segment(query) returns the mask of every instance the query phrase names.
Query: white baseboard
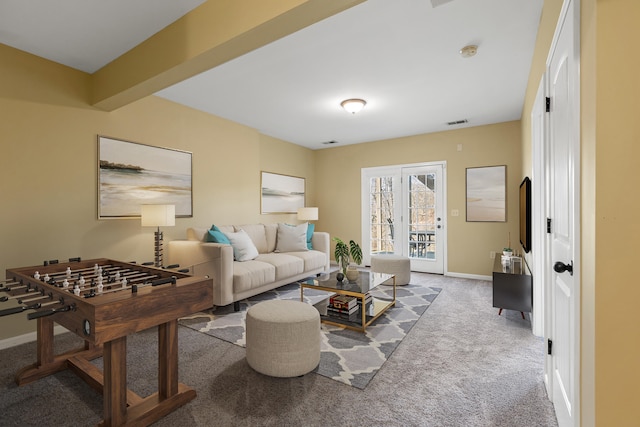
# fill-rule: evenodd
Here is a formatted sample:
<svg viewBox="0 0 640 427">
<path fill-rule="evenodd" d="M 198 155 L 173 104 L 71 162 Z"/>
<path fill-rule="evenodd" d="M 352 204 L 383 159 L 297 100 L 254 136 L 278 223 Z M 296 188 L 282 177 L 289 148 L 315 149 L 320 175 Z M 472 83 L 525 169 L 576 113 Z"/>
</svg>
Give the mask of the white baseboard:
<svg viewBox="0 0 640 427">
<path fill-rule="evenodd" d="M 8 338 L 0 341 L 0 350 L 1 350 L 37 340 L 37 332 L 31 332 L 19 336 Z M 69 331 L 60 325 L 56 325 L 54 328 L 54 335 L 58 335 L 64 333 Z"/>
<path fill-rule="evenodd" d="M 479 275 L 462 273 L 450 272 L 445 273 L 445 275 L 446 276 L 461 278 L 470 279 L 489 281 L 492 281 L 492 276 Z"/>
</svg>

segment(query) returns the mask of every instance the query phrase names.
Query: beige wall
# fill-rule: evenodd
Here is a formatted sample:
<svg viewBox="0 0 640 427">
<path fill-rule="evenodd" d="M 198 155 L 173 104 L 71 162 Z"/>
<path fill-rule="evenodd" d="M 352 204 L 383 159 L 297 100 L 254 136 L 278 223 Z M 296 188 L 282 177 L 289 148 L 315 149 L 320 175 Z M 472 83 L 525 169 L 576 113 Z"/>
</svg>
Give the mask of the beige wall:
<svg viewBox="0 0 640 427">
<path fill-rule="evenodd" d="M 97 134 L 148 144 L 193 152 L 194 218 L 177 218 L 176 226 L 165 228 L 165 240 L 183 237 L 187 226 L 196 225 L 286 221 L 295 221 L 295 215 L 260 215 L 260 169 L 307 178 L 308 204 L 315 204 L 315 193 L 313 151 L 261 135 L 255 130 L 154 97 L 148 97 L 110 113 L 87 107 L 86 75 L 0 45 L 0 75 L 11 77 L 1 80 L 0 115 L 2 122 L 0 129 L 0 178 L 3 207 L 0 211 L 0 269 L 41 264 L 45 260 L 80 256 L 85 259 L 103 257 L 127 261 L 152 261 L 153 228 L 141 228 L 139 220 L 97 220 Z M 0 340 L 34 330 L 35 322 L 27 322 L 25 314 L 0 318 Z"/>
<path fill-rule="evenodd" d="M 582 170 L 584 179 L 593 183 L 592 173 L 596 176 L 594 198 L 585 202 L 583 215 L 595 219 L 595 228 L 584 233 L 596 235 L 590 261 L 594 261 L 595 283 L 595 343 L 596 425 L 637 425 L 640 419 L 640 366 L 640 329 L 637 315 L 640 298 L 640 287 L 633 266 L 638 260 L 638 243 L 640 239 L 640 222 L 637 214 L 640 210 L 640 202 L 634 188 L 640 181 L 638 162 L 640 158 L 640 123 L 637 116 L 640 111 L 640 59 L 629 51 L 629 42 L 640 40 L 640 3 L 636 0 L 618 0 L 614 1 L 596 1 L 596 8 L 587 10 L 595 20 L 595 44 L 587 44 L 593 59 L 582 72 L 590 86 L 595 82 L 595 92 L 589 92 L 593 87 L 585 88 L 587 100 L 595 104 L 595 108 L 586 109 L 583 124 L 587 140 L 583 141 L 590 149 L 582 163 L 596 168 Z M 595 142 L 592 138 L 591 130 L 595 130 Z"/>
<path fill-rule="evenodd" d="M 508 235 L 510 231 L 512 247 L 519 249 L 518 226 L 518 190 L 521 179 L 520 156 L 520 122 L 508 122 L 498 124 L 347 146 L 316 151 L 317 183 L 322 186 L 316 197 L 321 208 L 319 225 L 321 229 L 330 231 L 332 236 L 361 241 L 361 168 L 388 165 L 410 164 L 422 162 L 447 161 L 447 170 L 448 272 L 491 276 L 493 261 L 489 257 L 490 251 L 500 251 L 507 245 Z M 489 166 L 494 165 L 507 165 L 507 211 L 508 223 L 491 223 L 465 222 L 465 171 L 467 167 Z M 461 216 L 453 217 L 448 214 L 454 209 L 459 210 Z M 457 151 L 457 144 L 462 144 L 462 151 Z"/>
</svg>

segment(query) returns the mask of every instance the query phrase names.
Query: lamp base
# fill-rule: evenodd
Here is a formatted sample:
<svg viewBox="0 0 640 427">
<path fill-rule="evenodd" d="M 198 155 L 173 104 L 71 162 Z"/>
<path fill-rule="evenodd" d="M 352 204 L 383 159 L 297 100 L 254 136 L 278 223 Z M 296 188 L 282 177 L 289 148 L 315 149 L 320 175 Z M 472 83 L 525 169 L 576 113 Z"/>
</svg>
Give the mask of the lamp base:
<svg viewBox="0 0 640 427">
<path fill-rule="evenodd" d="M 158 227 L 157 231 L 154 233 L 155 237 L 154 250 L 154 265 L 157 267 L 163 267 L 163 234 Z"/>
</svg>

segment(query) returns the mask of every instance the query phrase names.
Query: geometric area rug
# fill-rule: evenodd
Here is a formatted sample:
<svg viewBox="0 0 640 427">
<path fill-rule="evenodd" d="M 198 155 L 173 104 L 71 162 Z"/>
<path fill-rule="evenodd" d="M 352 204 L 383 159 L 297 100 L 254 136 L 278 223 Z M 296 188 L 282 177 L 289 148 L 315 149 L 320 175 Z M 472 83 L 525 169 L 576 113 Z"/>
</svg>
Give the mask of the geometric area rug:
<svg viewBox="0 0 640 427">
<path fill-rule="evenodd" d="M 319 366 L 312 372 L 360 389 L 364 389 L 441 291 L 441 289 L 422 285 L 410 284 L 396 287 L 396 304 L 370 325 L 364 333 L 336 326 L 321 323 L 321 356 Z M 300 284 L 292 283 L 244 300 L 240 302 L 240 311 L 234 312 L 233 305 L 218 307 L 180 319 L 178 324 L 245 348 L 245 325 L 246 311 L 249 307 L 262 301 L 273 299 L 285 299 L 300 300 Z M 314 305 L 329 296 L 326 292 L 306 288 L 304 293 L 305 301 Z M 386 299 L 392 299 L 392 287 L 381 285 L 372 290 L 373 295 Z"/>
</svg>

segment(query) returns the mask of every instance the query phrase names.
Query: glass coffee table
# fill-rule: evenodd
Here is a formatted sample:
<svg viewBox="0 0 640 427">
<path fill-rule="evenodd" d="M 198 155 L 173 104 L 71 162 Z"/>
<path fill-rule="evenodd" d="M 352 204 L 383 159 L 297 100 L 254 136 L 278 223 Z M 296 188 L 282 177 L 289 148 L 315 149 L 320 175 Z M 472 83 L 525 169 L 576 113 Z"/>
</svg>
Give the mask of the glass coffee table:
<svg viewBox="0 0 640 427">
<path fill-rule="evenodd" d="M 337 277 L 338 271 L 328 274 L 322 274 L 318 277 L 300 282 L 301 301 L 304 301 L 304 289 L 316 289 L 347 297 L 356 297 L 357 309 L 344 308 L 344 311 L 337 311 L 327 299 L 327 311 L 325 314 L 321 309 L 321 322 L 344 327 L 364 333 L 367 327 L 391 307 L 395 305 L 396 297 L 396 284 L 395 275 L 391 274 L 363 271 L 359 271 L 359 275 L 356 281 L 347 281 L 346 276 L 342 282 L 338 282 Z M 393 299 L 383 299 L 379 297 L 374 297 L 370 294 L 371 290 L 392 278 Z M 349 304 L 353 304 L 352 300 Z"/>
</svg>

